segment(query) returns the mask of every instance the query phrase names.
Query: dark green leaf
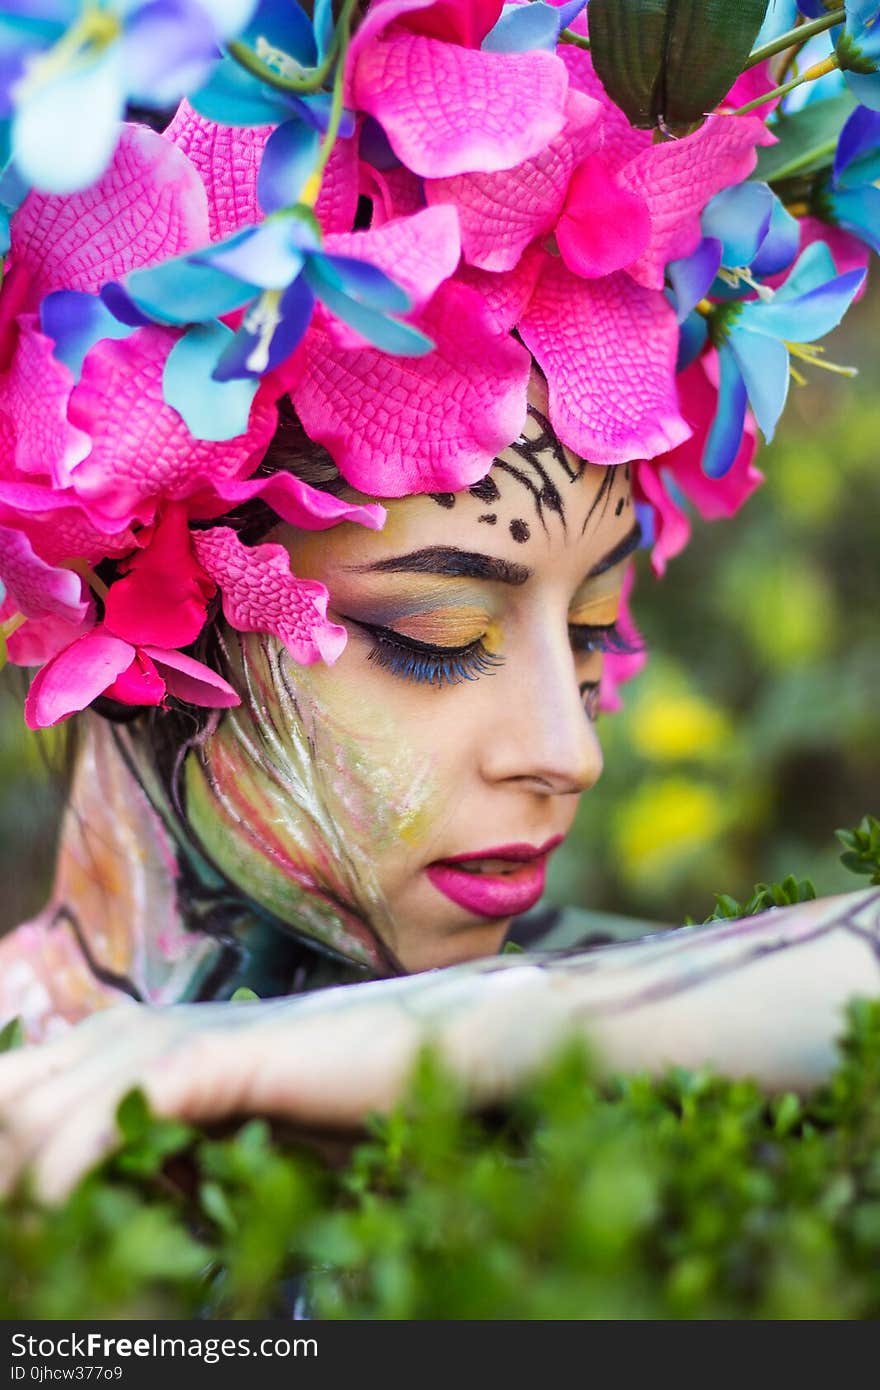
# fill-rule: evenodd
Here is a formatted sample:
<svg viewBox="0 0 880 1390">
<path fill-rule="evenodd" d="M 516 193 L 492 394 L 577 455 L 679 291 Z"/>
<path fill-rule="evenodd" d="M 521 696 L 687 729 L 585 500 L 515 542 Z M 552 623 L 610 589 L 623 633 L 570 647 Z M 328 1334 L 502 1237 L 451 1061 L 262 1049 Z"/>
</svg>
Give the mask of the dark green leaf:
<svg viewBox="0 0 880 1390">
<path fill-rule="evenodd" d="M 0 1029 L 0 1053 L 11 1051 L 23 1046 L 25 1041 L 24 1029 L 20 1018 L 16 1017 L 12 1019 Z"/>
</svg>

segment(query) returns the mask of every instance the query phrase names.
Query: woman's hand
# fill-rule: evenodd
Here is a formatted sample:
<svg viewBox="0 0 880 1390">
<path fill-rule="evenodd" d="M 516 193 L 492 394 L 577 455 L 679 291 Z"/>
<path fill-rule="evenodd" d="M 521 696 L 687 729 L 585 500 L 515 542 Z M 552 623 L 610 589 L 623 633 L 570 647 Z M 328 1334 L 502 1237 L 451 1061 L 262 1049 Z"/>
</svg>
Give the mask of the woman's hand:
<svg viewBox="0 0 880 1390">
<path fill-rule="evenodd" d="M 10 1186 L 30 1166 L 42 1196 L 57 1200 L 115 1143 L 115 1109 L 125 1092 L 140 1085 L 157 1113 L 203 1123 L 256 1113 L 323 1128 L 354 1128 L 372 1111 L 388 1109 L 401 1095 L 420 1046 L 434 1044 L 475 1105 L 501 1098 L 545 1061 L 562 1039 L 584 1032 L 610 1069 L 662 1069 L 671 1063 L 715 1066 L 729 1074 L 751 1074 L 769 1088 L 806 1088 L 821 1082 L 831 1069 L 845 1004 L 854 995 L 880 995 L 880 889 L 869 890 L 740 921 L 675 931 L 618 946 L 560 956 L 500 957 L 440 971 L 272 1001 L 184 1005 L 161 1009 L 123 1003 L 97 1014 L 55 1042 L 0 1056 L 0 1188 Z"/>
</svg>

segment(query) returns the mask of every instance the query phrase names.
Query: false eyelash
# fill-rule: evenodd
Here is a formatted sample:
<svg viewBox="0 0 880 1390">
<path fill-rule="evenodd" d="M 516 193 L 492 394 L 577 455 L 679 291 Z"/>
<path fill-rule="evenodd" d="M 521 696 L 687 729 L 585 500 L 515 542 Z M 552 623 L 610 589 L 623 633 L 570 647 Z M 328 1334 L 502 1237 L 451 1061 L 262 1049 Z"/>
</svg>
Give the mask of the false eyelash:
<svg viewBox="0 0 880 1390">
<path fill-rule="evenodd" d="M 575 652 L 583 654 L 594 652 L 614 653 L 623 655 L 634 654 L 642 650 L 640 645 L 623 636 L 616 622 L 611 624 L 598 625 L 580 624 L 569 624 L 569 635 L 572 647 Z"/>
<path fill-rule="evenodd" d="M 486 650 L 482 637 L 461 647 L 445 647 L 422 643 L 414 639 L 405 637 L 391 629 L 358 622 L 373 638 L 375 644 L 367 657 L 371 662 L 401 678 L 437 686 L 454 685 L 490 673 L 502 663 L 502 659 Z"/>
</svg>

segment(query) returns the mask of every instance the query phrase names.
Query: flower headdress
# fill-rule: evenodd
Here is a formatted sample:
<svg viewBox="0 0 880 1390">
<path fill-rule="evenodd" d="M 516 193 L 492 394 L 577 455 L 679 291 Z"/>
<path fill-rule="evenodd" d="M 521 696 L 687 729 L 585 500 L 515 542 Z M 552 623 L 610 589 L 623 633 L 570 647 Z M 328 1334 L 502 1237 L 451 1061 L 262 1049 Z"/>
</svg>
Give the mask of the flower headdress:
<svg viewBox="0 0 880 1390">
<path fill-rule="evenodd" d="M 281 519 L 304 528 L 383 524 L 382 506 L 347 502 L 286 472 L 260 469 L 284 397 L 348 482 L 372 498 L 457 490 L 477 482 L 522 429 L 532 359 L 547 379 L 550 421 L 563 444 L 599 465 L 629 464 L 656 571 L 687 542 L 686 499 L 707 517 L 733 514 L 761 480 L 753 464 L 757 427 L 771 439 L 798 359 L 810 362 L 861 288 L 870 249 L 880 250 L 880 4 L 854 0 L 832 12 L 819 0 L 699 4 L 683 0 L 590 0 L 588 37 L 584 0 L 503 4 L 497 0 L 316 0 L 309 14 L 293 0 L 2 0 L 0 7 L 0 146 L 7 156 L 0 186 L 0 234 L 7 230 L 0 322 L 0 641 L 12 662 L 39 667 L 25 705 L 29 725 L 51 725 L 103 696 L 132 705 L 238 703 L 232 687 L 189 653 L 217 596 L 233 628 L 276 633 L 297 661 L 336 660 L 346 633 L 327 618 L 327 590 L 293 575 L 281 545 L 245 544 L 223 514 L 258 497 Z M 125 113 L 164 112 L 179 101 L 175 116 L 123 123 Z"/>
</svg>

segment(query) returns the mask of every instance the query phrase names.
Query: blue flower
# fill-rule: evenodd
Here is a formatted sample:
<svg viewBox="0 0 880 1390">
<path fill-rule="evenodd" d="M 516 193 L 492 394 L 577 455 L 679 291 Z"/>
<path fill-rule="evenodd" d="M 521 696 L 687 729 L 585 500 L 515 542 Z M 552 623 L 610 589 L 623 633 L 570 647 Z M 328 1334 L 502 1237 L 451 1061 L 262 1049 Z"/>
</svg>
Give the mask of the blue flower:
<svg viewBox="0 0 880 1390">
<path fill-rule="evenodd" d="M 175 103 L 186 91 L 201 84 L 217 60 L 220 44 L 240 31 L 252 16 L 256 0 L 2 0 L 0 7 L 0 41 L 4 50 L 0 71 L 0 116 L 11 116 L 13 157 L 24 180 L 54 194 L 70 192 L 94 182 L 106 168 L 116 143 L 119 123 L 128 102 L 161 109 Z"/>
<path fill-rule="evenodd" d="M 861 286 L 865 272 L 857 269 L 838 276 L 827 245 L 817 241 L 804 250 L 784 284 L 775 292 L 764 290 L 764 297 L 719 305 L 711 317 L 711 331 L 719 357 L 719 406 L 703 458 L 703 470 L 711 477 L 722 477 L 732 465 L 740 445 L 747 405 L 751 406 L 765 439 L 770 442 L 787 397 L 792 357 L 817 363 L 821 349 L 807 347 L 836 327 Z"/>
<path fill-rule="evenodd" d="M 880 254 L 880 189 L 876 186 L 880 176 L 880 113 L 862 106 L 857 108 L 848 119 L 839 137 L 832 170 L 815 189 L 812 198 L 812 208 L 820 218 L 852 233 L 876 252 Z"/>
<path fill-rule="evenodd" d="M 410 297 L 382 270 L 354 257 L 323 251 L 317 222 L 306 207 L 294 207 L 275 213 L 213 245 L 129 274 L 123 282 L 109 282 L 97 296 L 75 291 L 56 291 L 46 296 L 41 307 L 41 327 L 55 342 L 55 353 L 77 376 L 88 349 L 101 338 L 126 336 L 137 327 L 155 324 L 187 329 L 169 353 L 164 372 L 164 397 L 181 415 L 196 438 L 217 440 L 243 433 L 260 377 L 289 358 L 306 334 L 317 300 L 358 334 L 384 352 L 418 357 L 432 350 L 433 342 L 417 329 L 393 316 L 410 310 Z M 220 320 L 242 309 L 245 313 L 236 331 Z"/>
<path fill-rule="evenodd" d="M 859 103 L 880 111 L 880 5 L 877 0 L 845 0 L 846 22 L 834 30 L 836 56 L 847 85 Z M 820 18 L 828 12 L 822 0 L 798 0 L 798 7 L 808 18 Z"/>
<path fill-rule="evenodd" d="M 570 0 L 560 5 L 549 4 L 542 0 L 533 0 L 529 5 L 506 4 L 499 19 L 483 40 L 480 48 L 486 51 L 509 52 L 524 52 L 542 49 L 555 52 L 561 33 L 586 6 L 587 0 Z"/>
</svg>

